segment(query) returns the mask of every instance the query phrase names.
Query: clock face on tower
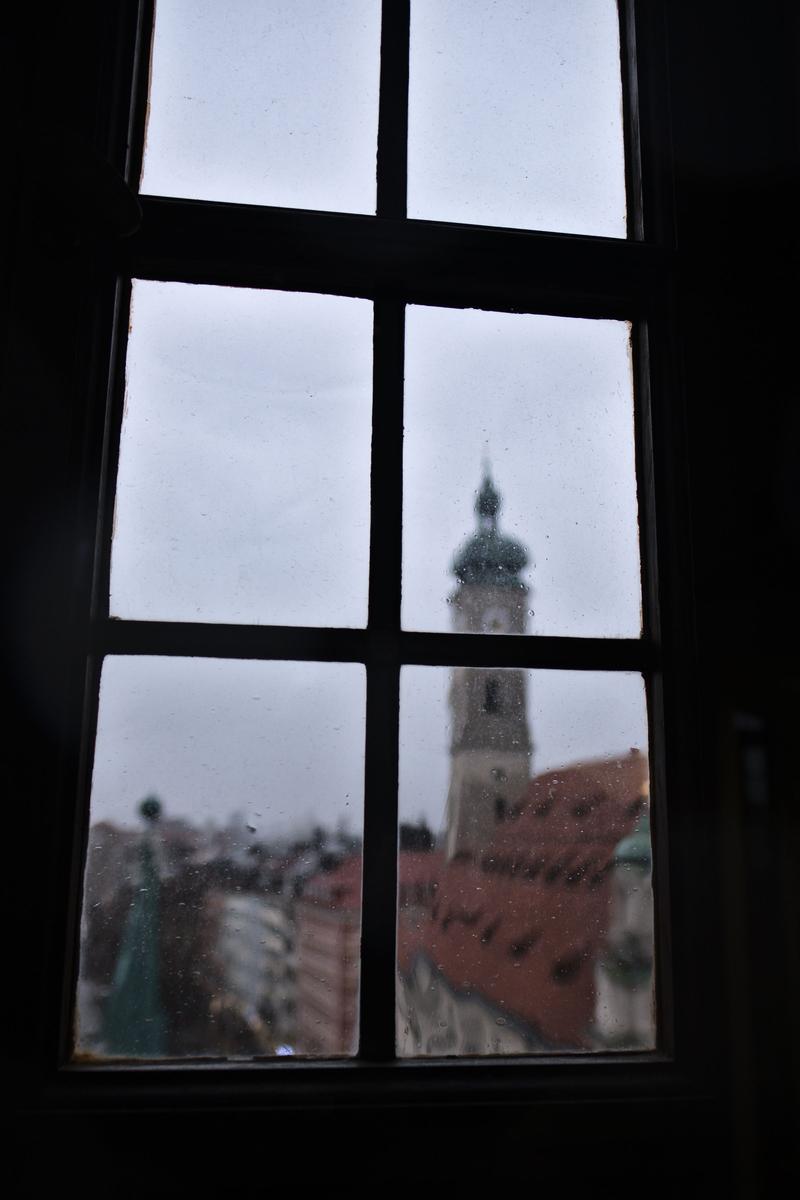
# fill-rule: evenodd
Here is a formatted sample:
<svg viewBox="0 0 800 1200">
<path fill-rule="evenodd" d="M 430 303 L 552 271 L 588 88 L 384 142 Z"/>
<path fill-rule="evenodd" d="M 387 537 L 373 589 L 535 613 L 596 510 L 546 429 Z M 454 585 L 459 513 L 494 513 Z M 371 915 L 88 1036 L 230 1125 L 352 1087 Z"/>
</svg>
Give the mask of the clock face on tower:
<svg viewBox="0 0 800 1200">
<path fill-rule="evenodd" d="M 490 633 L 502 633 L 509 632 L 510 628 L 510 615 L 507 609 L 503 606 L 495 605 L 487 608 L 481 615 L 481 632 Z"/>
</svg>

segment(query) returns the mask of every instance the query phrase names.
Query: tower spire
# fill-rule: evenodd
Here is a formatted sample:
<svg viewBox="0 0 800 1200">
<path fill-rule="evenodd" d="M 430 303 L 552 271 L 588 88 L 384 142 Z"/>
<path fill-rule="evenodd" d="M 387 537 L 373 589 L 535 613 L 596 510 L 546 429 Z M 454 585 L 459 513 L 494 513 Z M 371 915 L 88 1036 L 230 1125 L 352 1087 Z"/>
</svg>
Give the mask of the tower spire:
<svg viewBox="0 0 800 1200">
<path fill-rule="evenodd" d="M 487 461 L 484 465 L 483 479 L 476 494 L 475 509 L 479 529 L 463 544 L 455 558 L 452 569 L 460 584 L 512 588 L 522 593 L 527 590 L 519 574 L 529 560 L 524 546 L 514 539 L 501 534 L 498 529 L 498 516 L 501 506 L 501 496 L 495 485 Z"/>
<path fill-rule="evenodd" d="M 446 851 L 448 857 L 479 854 L 492 838 L 496 824 L 517 812 L 530 776 L 531 740 L 527 722 L 525 677 L 523 670 L 456 667 L 451 675 L 450 704 L 452 719 L 451 766 L 447 806 L 447 832 Z M 498 518 L 501 502 L 487 457 L 483 460 L 483 478 L 474 498 L 478 527 L 457 552 L 452 568 L 459 584 L 450 599 L 455 631 L 470 633 L 525 633 L 528 589 L 520 574 L 529 560 L 524 545 L 498 531 Z"/>
<path fill-rule="evenodd" d="M 482 483 L 477 495 L 475 507 L 480 527 L 496 530 L 497 524 L 497 518 L 501 504 L 501 498 L 494 485 L 489 471 L 485 469 Z"/>
</svg>

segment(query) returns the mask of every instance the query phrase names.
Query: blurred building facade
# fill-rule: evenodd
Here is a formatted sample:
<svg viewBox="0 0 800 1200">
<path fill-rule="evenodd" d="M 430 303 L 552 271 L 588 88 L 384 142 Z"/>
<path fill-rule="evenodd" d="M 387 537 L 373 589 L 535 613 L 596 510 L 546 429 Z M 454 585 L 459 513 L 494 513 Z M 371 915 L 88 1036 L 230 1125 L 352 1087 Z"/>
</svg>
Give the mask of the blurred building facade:
<svg viewBox="0 0 800 1200">
<path fill-rule="evenodd" d="M 299 1053 L 326 1056 L 354 1053 L 356 1049 L 361 919 L 361 853 L 350 855 L 341 865 L 310 880 L 297 904 L 296 914 L 297 962 L 297 1049 Z"/>
</svg>

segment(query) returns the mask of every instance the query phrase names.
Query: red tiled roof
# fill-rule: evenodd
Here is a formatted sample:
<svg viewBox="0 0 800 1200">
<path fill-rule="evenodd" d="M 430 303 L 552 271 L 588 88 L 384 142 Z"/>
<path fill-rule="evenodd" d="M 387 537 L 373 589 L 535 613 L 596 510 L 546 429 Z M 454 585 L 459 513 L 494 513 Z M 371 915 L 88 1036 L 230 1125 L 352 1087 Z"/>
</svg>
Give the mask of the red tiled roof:
<svg viewBox="0 0 800 1200">
<path fill-rule="evenodd" d="M 594 1002 L 594 962 L 607 928 L 609 901 L 608 870 L 616 843 L 633 828 L 647 782 L 647 762 L 643 755 L 586 763 L 546 773 L 531 782 L 519 817 L 499 825 L 493 841 L 476 860 L 444 862 L 441 853 L 400 855 L 401 896 L 407 897 L 399 915 L 398 959 L 401 971 L 408 972 L 417 954 L 424 954 L 457 990 L 479 994 L 492 1004 L 522 1019 L 552 1045 L 581 1047 L 592 1018 Z M 420 898 L 426 882 L 429 888 L 427 901 Z"/>
<path fill-rule="evenodd" d="M 361 904 L 362 878 L 362 865 L 361 854 L 357 853 L 348 857 L 332 870 L 320 872 L 309 879 L 305 886 L 301 901 L 313 904 L 333 910 L 352 910 L 359 909 Z"/>
<path fill-rule="evenodd" d="M 406 974 L 419 954 L 424 954 L 457 990 L 477 995 L 526 1023 L 552 1046 L 584 1047 L 594 1008 L 594 965 L 607 930 L 609 915 L 609 871 L 615 846 L 632 830 L 647 793 L 648 764 L 645 756 L 633 753 L 620 758 L 581 763 L 544 773 L 530 782 L 518 817 L 500 823 L 490 844 L 476 859 L 446 861 L 443 850 L 401 852 L 399 858 L 400 909 L 398 927 L 398 966 Z M 357 854 L 309 881 L 303 900 L 333 912 L 357 911 L 361 901 L 361 855 Z"/>
</svg>

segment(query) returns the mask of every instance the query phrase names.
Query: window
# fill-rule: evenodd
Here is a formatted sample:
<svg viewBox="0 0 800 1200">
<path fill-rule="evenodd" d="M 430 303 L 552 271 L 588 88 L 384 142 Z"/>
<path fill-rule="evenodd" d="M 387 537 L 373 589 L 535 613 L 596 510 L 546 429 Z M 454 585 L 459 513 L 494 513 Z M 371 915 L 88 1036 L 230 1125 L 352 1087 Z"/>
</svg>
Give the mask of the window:
<svg viewBox="0 0 800 1200">
<path fill-rule="evenodd" d="M 465 1064 L 444 1070 L 439 1063 L 397 1063 L 387 1074 L 368 1065 L 369 1053 L 352 1069 L 336 1064 L 336 1075 L 311 1064 L 280 1063 L 258 1067 L 258 1102 L 295 1103 L 311 1087 L 315 1101 L 342 1097 L 351 1077 L 359 1079 L 348 1097 L 373 1098 L 389 1087 L 406 1099 L 418 1099 L 422 1077 L 428 1103 L 442 1106 L 437 1110 L 445 1127 L 477 1132 L 479 1121 L 461 1103 L 467 1096 L 482 1096 L 482 1113 L 491 1128 L 499 1110 L 491 1108 L 494 1098 L 506 1105 L 524 1089 L 527 1104 L 546 1093 L 572 1101 L 580 1094 L 592 1113 L 591 1121 L 569 1103 L 570 1137 L 556 1136 L 561 1154 L 580 1134 L 618 1144 L 620 1113 L 625 1111 L 626 1145 L 640 1160 L 671 1167 L 668 1150 L 685 1144 L 652 1135 L 652 1130 L 680 1130 L 691 1140 L 693 1129 L 702 1127 L 704 1139 L 722 1148 L 720 1130 L 725 1109 L 721 1086 L 702 1077 L 708 1059 L 721 1061 L 720 1046 L 732 1052 L 734 1086 L 741 1087 L 741 1053 L 738 1036 L 727 1043 L 717 1021 L 704 1019 L 703 1001 L 719 987 L 720 962 L 714 957 L 736 920 L 714 916 L 718 892 L 713 874 L 715 826 L 706 790 L 720 786 L 714 770 L 705 774 L 701 790 L 693 773 L 696 764 L 680 714 L 691 688 L 690 660 L 681 649 L 685 645 L 684 594 L 680 567 L 686 565 L 680 547 L 692 533 L 696 537 L 696 554 L 707 555 L 709 575 L 717 575 L 714 588 L 702 577 L 695 611 L 707 633 L 704 604 L 720 615 L 717 588 L 734 580 L 711 568 L 733 559 L 736 540 L 717 507 L 722 471 L 712 452 L 711 438 L 700 455 L 696 426 L 688 439 L 698 471 L 704 513 L 716 512 L 713 524 L 722 544 L 718 550 L 694 511 L 683 510 L 672 477 L 681 444 L 672 426 L 669 400 L 678 390 L 669 374 L 670 344 L 677 327 L 668 300 L 672 259 L 667 215 L 654 199 L 665 194 L 655 180 L 669 166 L 660 156 L 660 49 L 662 31 L 648 6 L 637 6 L 637 75 L 643 90 L 637 106 L 642 129 L 643 161 L 638 180 L 647 202 L 642 215 L 653 220 L 628 242 L 537 233 L 524 235 L 457 224 L 408 223 L 385 207 L 380 218 L 238 208 L 145 197 L 143 228 L 128 242 L 90 244 L 101 269 L 111 261 L 123 276 L 363 297 L 374 294 L 378 310 L 377 343 L 383 355 L 377 362 L 389 417 L 376 425 L 376 440 L 386 468 L 371 486 L 379 493 L 375 504 L 385 516 L 384 541 L 370 562 L 381 561 L 393 578 L 373 581 L 373 599 L 379 612 L 389 613 L 368 635 L 348 629 L 334 631 L 337 653 L 348 647 L 347 662 L 361 662 L 369 637 L 371 684 L 367 685 L 367 777 L 375 788 L 386 764 L 396 764 L 397 667 L 473 665 L 476 670 L 572 669 L 574 652 L 586 653 L 594 668 L 653 672 L 656 685 L 651 693 L 657 742 L 653 748 L 656 778 L 660 787 L 666 779 L 670 800 L 671 877 L 661 863 L 660 881 L 672 884 L 659 903 L 670 907 L 675 965 L 676 1005 L 666 997 L 666 1029 L 676 1028 L 675 1042 L 664 1041 L 664 1056 L 643 1060 Z M 401 304 L 486 306 L 491 312 L 508 309 L 631 320 L 638 325 L 637 378 L 652 377 L 651 395 L 639 383 L 643 417 L 639 448 L 653 451 L 653 488 L 659 498 L 658 542 L 651 518 L 654 510 L 648 473 L 639 472 L 644 523 L 645 608 L 663 601 L 663 617 L 658 642 L 644 642 L 642 651 L 626 649 L 624 662 L 612 662 L 610 644 L 588 640 L 578 648 L 568 639 L 537 638 L 535 663 L 526 656 L 521 664 L 514 635 L 495 635 L 491 645 L 477 636 L 402 630 L 397 617 L 401 511 L 399 457 L 400 411 L 396 369 L 402 351 Z M 76 487 L 78 450 L 64 467 L 62 448 L 68 444 L 66 412 L 81 413 L 85 396 L 96 403 L 104 374 L 101 349 L 93 360 L 95 375 L 88 369 L 87 330 L 95 347 L 104 345 L 105 314 L 108 312 L 106 278 L 86 282 L 84 256 L 79 270 L 54 271 L 50 260 L 37 277 L 51 278 L 55 289 L 84 288 L 92 300 L 90 321 L 85 308 L 67 303 L 41 357 L 47 379 L 33 378 L 19 360 L 37 327 L 32 318 L 14 352 L 16 379 L 26 386 L 33 385 L 43 415 L 36 441 L 37 453 L 24 457 L 37 481 L 29 512 L 63 512 L 67 532 L 45 544 L 41 574 L 31 567 L 32 577 L 48 579 L 48 615 L 33 605 L 29 614 L 51 686 L 38 684 L 24 693 L 35 698 L 25 702 L 35 733 L 25 744 L 35 751 L 26 759 L 29 777 L 33 764 L 45 781 L 35 785 L 44 817 L 35 837 L 47 848 L 44 888 L 37 892 L 35 907 L 42 907 L 41 929 L 21 958 L 22 976 L 42 982 L 42 1006 L 30 1004 L 20 1027 L 35 1030 L 31 1041 L 41 1052 L 31 1077 L 39 1123 L 45 1102 L 62 1112 L 66 1106 L 104 1107 L 110 1115 L 120 1105 L 127 1113 L 162 1103 L 174 1077 L 148 1068 L 106 1073 L 82 1066 L 58 1071 L 69 1037 L 66 1031 L 57 1045 L 53 1030 L 63 1023 L 61 984 L 65 963 L 75 960 L 72 947 L 62 935 L 64 898 L 75 893 L 76 864 L 70 859 L 69 838 L 76 812 L 76 728 L 86 651 L 127 656 L 152 650 L 151 636 L 157 639 L 161 657 L 251 657 L 256 637 L 235 626 L 163 628 L 148 621 L 148 629 L 133 621 L 100 622 L 89 631 L 64 617 L 70 605 L 85 614 L 85 592 L 66 585 L 52 541 L 71 551 L 80 545 L 70 564 L 85 582 L 85 528 L 91 528 L 91 520 L 81 524 L 81 538 L 61 501 L 64 476 Z M 670 7 L 664 41 L 680 65 L 668 92 L 678 115 L 678 144 L 703 150 L 692 162 L 706 162 L 711 144 L 730 169 L 731 145 L 726 150 L 710 131 L 726 127 L 710 110 L 690 103 L 703 95 L 693 42 L 685 17 Z M 381 920 L 364 930 L 376 972 L 371 987 L 379 989 L 373 1012 L 384 1012 L 383 1028 L 364 1044 L 378 1064 L 392 1035 L 393 964 Z M 193 1105 L 219 1107 L 222 1087 L 226 1103 L 245 1104 L 253 1073 L 228 1065 L 223 1072 L 200 1066 L 193 1074 L 193 1100 L 182 1084 L 172 1096 L 186 1111 Z M 259 628 L 256 658 L 273 661 L 320 661 L 319 641 L 311 643 L 308 627 Z M 744 332 L 738 317 L 729 329 L 711 302 L 698 319 L 703 335 L 679 333 L 680 346 L 694 371 L 705 361 L 709 345 Z M 365 899 L 373 886 L 377 897 L 393 892 L 380 873 L 395 864 L 395 835 L 386 832 L 384 808 L 367 810 L 367 841 L 371 836 L 376 855 L 371 884 L 368 878 Z M 723 100 L 736 96 L 725 70 L 726 49 L 734 51 L 729 61 L 743 62 L 741 38 L 720 17 L 714 38 L 699 38 L 723 77 Z M 94 33 L 87 49 L 80 46 L 76 30 L 60 42 L 55 36 L 51 58 L 55 63 L 64 52 L 71 66 L 95 61 L 92 51 L 99 50 L 101 22 L 83 22 Z M 100 457 L 93 424 L 82 424 L 78 416 L 74 447 L 85 436 L 89 468 L 82 512 L 91 512 L 97 491 L 92 473 Z M 685 239 L 681 271 L 692 275 L 699 265 L 698 216 L 691 216 L 684 190 L 681 227 Z M 748 48 L 763 82 L 781 77 L 781 46 L 773 46 L 779 69 L 766 71 L 766 35 L 760 24 L 750 31 Z M 69 72 L 71 86 L 62 93 L 75 104 L 68 115 L 86 129 L 86 112 L 108 111 L 110 90 L 97 87 L 106 107 L 78 101 L 81 71 Z M 116 67 L 107 70 L 124 99 L 130 92 L 123 65 L 127 61 L 132 42 L 123 24 Z M 688 389 L 709 429 L 717 422 L 698 383 Z M 558 1132 L 558 1120 L 545 1100 L 538 1107 L 535 1128 Z M 742 617 L 735 587 L 724 587 L 733 611 L 722 615 L 724 631 L 734 634 L 734 614 Z M 46 261 L 40 242 L 28 229 L 23 244 L 35 263 Z M 537 1163 L 538 1176 L 558 1179 L 558 1153 Z M 740 993 L 732 992 L 735 1028 L 747 1040 Z M 775 1022 L 780 1025 L 779 988 L 762 980 L 763 995 L 775 1000 Z M 699 740 L 713 741 L 713 716 L 701 713 Z M 707 663 L 714 718 L 718 695 L 714 671 L 723 660 Z M 382 113 L 383 134 L 402 116 L 402 104 Z M 79 384 L 61 382 L 65 361 L 77 364 Z M 500 934 L 492 919 L 475 926 L 494 942 Z M 686 275 L 676 282 L 682 305 L 697 302 L 686 290 Z M 449 1099 L 459 1099 L 459 1122 L 446 1116 Z M 734 194 L 725 187 L 720 209 L 722 228 L 730 233 L 723 202 Z M 269 253 L 256 262 L 251 249 L 269 240 Z M 320 1145 L 333 1150 L 333 1138 L 316 1125 Z M 300 260 L 294 251 L 300 238 L 314 252 Z M 100 142 L 109 155 L 120 161 L 117 142 Z M 42 82 L 42 94 L 55 103 L 58 89 Z M 657 854 L 665 850 L 665 829 L 656 830 Z M 274 1129 L 287 1130 L 288 1115 L 275 1115 Z M 614 1096 L 621 1103 L 600 1106 L 592 1098 Z M 413 1123 L 397 1115 L 395 1127 L 410 1132 Z M 709 128 L 694 135 L 691 113 Z M 47 945 L 46 970 L 40 971 L 39 946 Z M 656 588 L 653 567 L 661 568 L 661 588 Z M 30 880 L 20 886 L 19 895 L 30 896 Z M 41 293 L 33 285 L 24 294 L 30 300 Z M 64 748 L 60 761 L 55 750 L 56 734 Z M 364 1115 L 366 1141 L 370 1142 L 369 1114 Z M 525 1131 L 533 1111 L 523 1107 Z M 735 372 L 727 370 L 726 379 L 736 388 Z M 490 1128 L 483 1124 L 484 1144 L 491 1140 Z M 689 168 L 678 176 L 685 190 Z M 638 1109 L 648 1108 L 647 1127 Z M 30 47 L 19 59 L 31 63 Z M 710 368 L 698 377 L 710 383 Z M 503 1129 L 511 1109 L 503 1108 Z M 721 1151 L 721 1161 L 729 1163 L 728 1151 Z M 47 635 L 53 623 L 60 636 Z M 444 662 L 442 646 L 452 647 Z M 388 206 L 391 189 L 382 188 Z M 36 46 L 45 34 L 30 38 Z M 764 117 L 766 104 L 755 110 Z"/>
<path fill-rule="evenodd" d="M 499 712 L 501 707 L 499 685 L 497 679 L 489 678 L 486 682 L 484 691 L 483 710 L 486 713 L 495 713 Z"/>
<path fill-rule="evenodd" d="M 590 4 L 579 18 L 545 2 L 499 17 L 442 1 L 410 7 L 353 0 L 335 11 L 297 2 L 240 13 L 164 0 L 155 8 L 143 173 L 143 222 L 119 279 L 116 358 L 108 430 L 89 695 L 95 722 L 77 1023 L 77 1053 L 102 1058 L 356 1057 L 361 1061 L 439 1055 L 654 1049 L 652 973 L 639 1003 L 652 1014 L 646 1034 L 616 1028 L 612 979 L 602 995 L 591 977 L 613 953 L 610 874 L 622 837 L 633 834 L 630 801 L 648 793 L 648 738 L 642 686 L 658 668 L 655 607 L 642 607 L 637 527 L 652 523 L 652 497 L 636 489 L 636 466 L 647 477 L 645 319 L 661 292 L 655 264 L 634 287 L 627 273 L 643 245 L 626 237 L 618 13 L 612 0 Z M 446 819 L 426 857 L 396 844 L 409 788 L 435 821 L 415 716 L 450 676 L 453 735 Z M 463 456 L 482 453 L 481 434 L 499 441 L 476 496 L 477 532 L 456 552 L 450 633 L 444 599 L 423 578 L 446 541 L 431 541 L 438 505 L 460 498 L 455 426 Z M 575 930 L 556 911 L 513 984 L 497 990 L 488 949 L 468 980 L 453 973 L 493 906 L 507 910 L 494 943 L 501 958 L 563 888 L 572 888 Z M 575 819 L 569 853 L 560 832 L 575 789 L 613 772 L 608 801 L 593 824 Z M 571 566 L 538 566 L 536 629 L 530 630 L 527 539 L 537 533 Z M 499 473 L 530 521 L 523 540 L 504 533 Z M 587 997 L 566 1023 L 546 978 L 579 982 Z M 617 705 L 629 716 L 593 743 L 581 713 Z M 574 723 L 569 750 L 547 752 L 547 705 Z M 145 815 L 149 833 L 133 832 L 136 803 L 149 787 L 164 795 Z M 506 157 L 495 160 L 479 112 L 509 140 Z M 519 127 L 528 129 L 534 187 L 519 167 Z M 526 476 L 550 471 L 562 484 L 524 492 Z M 547 696 L 536 718 L 526 713 L 526 691 Z M 635 741 L 640 755 L 630 771 L 619 752 Z M 378 141 L 377 198 L 371 180 L 371 147 Z M 597 927 L 596 944 L 575 937 L 584 923 Z M 594 181 L 581 191 L 572 160 Z M 582 235 L 565 242 L 537 225 Z M 593 539 L 598 562 L 580 575 Z M 590 540 L 568 541 L 582 523 Z"/>
</svg>

